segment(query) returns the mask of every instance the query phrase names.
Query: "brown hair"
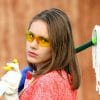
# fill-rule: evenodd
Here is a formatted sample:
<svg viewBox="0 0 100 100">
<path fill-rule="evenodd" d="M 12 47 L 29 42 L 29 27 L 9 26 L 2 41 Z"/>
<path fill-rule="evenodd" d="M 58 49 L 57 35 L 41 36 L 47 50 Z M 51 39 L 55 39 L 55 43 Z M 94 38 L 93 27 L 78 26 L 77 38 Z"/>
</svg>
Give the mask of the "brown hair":
<svg viewBox="0 0 100 100">
<path fill-rule="evenodd" d="M 77 89 L 79 87 L 80 83 L 80 77 L 79 70 L 76 60 L 74 45 L 74 43 L 72 35 L 72 31 L 70 23 L 67 15 L 62 11 L 58 9 L 53 8 L 49 10 L 46 10 L 36 15 L 32 20 L 29 25 L 28 29 L 29 29 L 32 23 L 37 20 L 41 20 L 47 23 L 48 33 L 50 41 L 52 52 L 52 57 L 49 61 L 45 62 L 39 71 L 36 71 L 36 75 L 39 75 L 44 74 L 53 70 L 58 70 L 58 71 L 62 69 L 64 69 L 66 72 L 67 73 L 71 75 L 72 77 L 72 84 L 71 84 L 73 89 Z"/>
</svg>

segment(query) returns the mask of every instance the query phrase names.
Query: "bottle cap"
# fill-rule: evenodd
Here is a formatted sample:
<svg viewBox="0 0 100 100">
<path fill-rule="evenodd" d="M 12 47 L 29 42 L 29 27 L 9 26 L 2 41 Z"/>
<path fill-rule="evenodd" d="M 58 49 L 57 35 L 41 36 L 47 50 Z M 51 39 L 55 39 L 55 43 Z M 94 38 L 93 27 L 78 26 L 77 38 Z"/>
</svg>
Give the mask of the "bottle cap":
<svg viewBox="0 0 100 100">
<path fill-rule="evenodd" d="M 28 71 L 26 74 L 26 79 L 29 79 L 29 81 L 32 77 L 32 72 Z"/>
</svg>

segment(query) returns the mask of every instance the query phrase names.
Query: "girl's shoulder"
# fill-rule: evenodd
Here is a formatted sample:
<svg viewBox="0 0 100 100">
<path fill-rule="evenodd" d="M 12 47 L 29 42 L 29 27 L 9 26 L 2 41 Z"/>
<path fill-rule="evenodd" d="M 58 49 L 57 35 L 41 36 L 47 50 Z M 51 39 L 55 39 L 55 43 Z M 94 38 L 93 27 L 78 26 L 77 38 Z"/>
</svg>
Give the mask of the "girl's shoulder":
<svg viewBox="0 0 100 100">
<path fill-rule="evenodd" d="M 39 84 L 43 84 L 52 85 L 50 84 L 54 85 L 56 84 L 57 85 L 61 85 L 66 84 L 69 88 L 70 86 L 68 80 L 68 78 L 66 72 L 62 70 L 60 74 L 58 71 L 52 71 L 46 74 L 41 76 L 41 77 L 38 78 L 38 82 Z"/>
<path fill-rule="evenodd" d="M 65 71 L 61 71 L 61 76 L 57 71 L 54 71 L 50 72 L 44 75 L 39 78 L 37 83 L 37 87 L 41 88 L 41 90 L 48 92 L 48 93 L 56 95 L 56 97 L 59 96 L 57 97 L 62 97 L 63 98 L 67 97 L 67 99 L 68 100 L 69 100 L 68 98 L 76 98 L 76 92 L 77 94 L 76 90 L 72 90 L 71 87 L 71 85 L 69 83 L 68 77 Z M 75 100 L 76 99 L 69 99 L 71 100 Z M 62 99 L 65 100 L 66 100 L 66 99 Z"/>
</svg>

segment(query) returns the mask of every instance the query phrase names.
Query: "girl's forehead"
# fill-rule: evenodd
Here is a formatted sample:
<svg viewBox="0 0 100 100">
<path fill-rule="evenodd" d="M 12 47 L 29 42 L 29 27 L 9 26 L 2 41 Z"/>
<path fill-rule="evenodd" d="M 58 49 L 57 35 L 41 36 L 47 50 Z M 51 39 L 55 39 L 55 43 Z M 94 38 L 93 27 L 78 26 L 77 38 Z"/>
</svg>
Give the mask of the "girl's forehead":
<svg viewBox="0 0 100 100">
<path fill-rule="evenodd" d="M 46 22 L 45 22 L 41 20 L 37 20 L 33 22 L 32 23 L 29 30 L 30 31 L 35 34 L 38 35 L 43 36 L 48 38 L 48 33 L 47 26 Z"/>
</svg>

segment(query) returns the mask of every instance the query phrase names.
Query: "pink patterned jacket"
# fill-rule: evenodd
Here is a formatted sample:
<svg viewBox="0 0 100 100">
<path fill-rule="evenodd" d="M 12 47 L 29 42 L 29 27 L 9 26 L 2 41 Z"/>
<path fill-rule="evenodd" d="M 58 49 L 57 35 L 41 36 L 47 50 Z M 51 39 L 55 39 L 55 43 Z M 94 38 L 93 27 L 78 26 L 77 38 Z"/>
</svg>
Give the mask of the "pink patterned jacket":
<svg viewBox="0 0 100 100">
<path fill-rule="evenodd" d="M 61 72 L 62 76 L 56 71 L 53 71 L 46 74 L 42 76 L 37 78 L 23 91 L 19 97 L 19 100 L 76 100 L 76 94 L 77 94 L 76 90 L 72 90 L 68 80 L 67 73 L 66 75 L 65 71 L 62 70 Z"/>
</svg>

